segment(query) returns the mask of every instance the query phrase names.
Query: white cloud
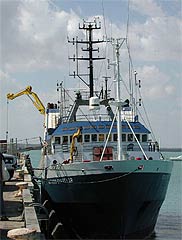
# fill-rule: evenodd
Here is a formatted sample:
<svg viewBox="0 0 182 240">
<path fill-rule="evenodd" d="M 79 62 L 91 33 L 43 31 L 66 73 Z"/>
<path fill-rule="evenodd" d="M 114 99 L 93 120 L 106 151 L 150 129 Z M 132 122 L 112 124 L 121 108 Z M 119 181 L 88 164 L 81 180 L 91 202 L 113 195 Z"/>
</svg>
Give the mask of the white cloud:
<svg viewBox="0 0 182 240">
<path fill-rule="evenodd" d="M 52 8 L 48 1 L 2 1 L 2 24 L 1 49 L 2 66 L 5 71 L 15 72 L 20 71 L 34 71 L 38 69 L 59 68 L 65 68 L 65 59 L 67 59 L 67 34 L 70 38 L 84 34 L 78 30 L 78 23 L 82 21 L 79 16 L 72 10 L 68 13 L 63 10 Z M 138 23 L 132 24 L 129 28 L 129 36 L 131 51 L 134 57 L 142 60 L 149 61 L 172 59 L 180 59 L 182 50 L 181 42 L 182 38 L 180 31 L 181 20 L 174 17 L 165 17 L 163 13 L 159 14 L 162 10 L 154 1 L 148 0 L 132 1 L 132 6 L 136 6 L 135 10 L 139 9 L 143 12 L 149 13 L 151 8 L 153 13 L 152 18 L 148 18 L 144 24 Z M 112 37 L 125 37 L 125 27 L 122 23 L 118 26 L 112 23 Z M 111 35 L 111 22 L 106 18 L 107 34 Z M 104 28 L 102 25 L 102 31 L 94 35 L 100 39 L 104 33 Z M 99 17 L 102 21 L 102 16 Z"/>
<path fill-rule="evenodd" d="M 139 23 L 135 23 L 131 26 L 129 34 L 131 49 L 136 57 L 142 60 L 148 61 L 152 61 L 181 60 L 182 58 L 182 33 L 180 27 L 182 23 L 180 19 L 173 17 L 156 17 L 148 19 L 144 24 Z"/>
<path fill-rule="evenodd" d="M 175 93 L 175 88 L 170 82 L 170 77 L 164 73 L 159 70 L 160 69 L 153 65 L 148 66 L 146 65 L 140 68 L 137 68 L 138 76 L 139 74 L 138 78 L 142 80 L 142 92 L 144 93 L 145 99 L 147 98 L 152 100 L 157 101 L 160 99 L 167 99 L 167 98 Z"/>
<path fill-rule="evenodd" d="M 152 0 L 131 0 L 131 8 L 135 11 L 136 11 L 142 15 L 146 15 L 151 17 L 155 16 L 162 17 L 164 16 L 164 13 L 160 6 L 154 1 Z"/>
<path fill-rule="evenodd" d="M 175 87 L 172 85 L 167 85 L 165 88 L 165 92 L 169 95 L 173 95 L 175 91 Z"/>
<path fill-rule="evenodd" d="M 4 12 L 2 19 L 2 29 L 1 44 L 2 52 L 1 56 L 2 60 L 2 66 L 5 71 L 15 72 L 18 71 L 34 71 L 38 69 L 53 68 L 64 68 L 65 66 L 64 61 L 60 61 L 67 55 L 67 48 L 66 46 L 67 36 L 73 28 L 79 21 L 79 17 L 72 11 L 68 13 L 62 10 L 56 12 L 55 9 L 51 8 L 48 1 L 37 1 L 16 1 L 16 5 L 12 2 L 8 3 L 4 1 L 2 4 L 2 12 Z"/>
</svg>

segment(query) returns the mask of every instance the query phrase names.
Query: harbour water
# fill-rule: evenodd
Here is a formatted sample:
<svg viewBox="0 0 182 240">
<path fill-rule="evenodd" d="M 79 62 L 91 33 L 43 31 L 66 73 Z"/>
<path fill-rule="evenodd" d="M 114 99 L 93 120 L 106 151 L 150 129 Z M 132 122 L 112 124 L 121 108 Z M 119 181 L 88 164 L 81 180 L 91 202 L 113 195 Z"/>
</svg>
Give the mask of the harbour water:
<svg viewBox="0 0 182 240">
<path fill-rule="evenodd" d="M 156 227 L 155 228 L 155 234 L 149 239 L 156 240 L 182 240 L 182 161 L 172 161 L 174 162 L 172 174 L 169 185 L 165 201 L 162 206 L 160 212 Z M 40 158 L 40 151 L 38 150 L 34 150 L 26 153 L 31 155 L 30 156 L 32 163 L 34 167 L 38 167 L 38 165 Z M 173 156 L 177 156 L 181 155 L 181 152 L 164 152 L 163 154 L 165 158 L 169 159 L 169 158 Z"/>
</svg>

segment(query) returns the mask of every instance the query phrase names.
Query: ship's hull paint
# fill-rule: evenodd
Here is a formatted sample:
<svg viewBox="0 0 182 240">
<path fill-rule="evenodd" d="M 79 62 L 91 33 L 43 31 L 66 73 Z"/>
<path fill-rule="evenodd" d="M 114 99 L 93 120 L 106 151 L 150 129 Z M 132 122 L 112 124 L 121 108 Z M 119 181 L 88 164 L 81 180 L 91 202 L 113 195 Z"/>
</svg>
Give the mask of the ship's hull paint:
<svg viewBox="0 0 182 240">
<path fill-rule="evenodd" d="M 65 183 L 65 178 L 60 179 L 47 179 L 42 181 L 42 188 L 45 197 L 46 194 L 52 202 L 54 207 L 59 214 L 60 220 L 65 224 L 73 227 L 78 234 L 82 237 L 93 238 L 119 238 L 123 239 L 137 237 L 142 237 L 151 233 L 155 226 L 160 208 L 165 198 L 168 184 L 170 177 L 170 173 L 162 173 L 158 172 L 154 173 L 135 172 L 131 173 L 110 173 L 78 176 L 74 176 Z"/>
</svg>

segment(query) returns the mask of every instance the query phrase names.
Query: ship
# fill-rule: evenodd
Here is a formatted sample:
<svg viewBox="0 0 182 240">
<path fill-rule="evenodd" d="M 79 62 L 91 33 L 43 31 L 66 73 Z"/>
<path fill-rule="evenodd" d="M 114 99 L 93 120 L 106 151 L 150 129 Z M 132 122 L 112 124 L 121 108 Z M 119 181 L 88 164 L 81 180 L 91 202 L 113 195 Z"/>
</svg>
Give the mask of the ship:
<svg viewBox="0 0 182 240">
<path fill-rule="evenodd" d="M 123 82 L 120 70 L 120 50 L 126 41 L 126 38 L 95 40 L 93 32 L 100 29 L 101 25 L 95 18 L 94 21 L 84 21 L 79 27 L 80 31 L 85 31 L 85 40 L 76 38 L 67 41 L 76 47 L 75 54 L 69 59 L 76 63 L 76 71 L 71 75 L 75 78 L 79 78 L 86 85 L 86 89 L 76 89 L 72 104 L 67 104 L 72 98 L 64 87 L 62 82 L 57 84 L 57 89 L 59 93 L 59 99 L 57 103 L 47 103 L 45 122 L 45 133 L 42 150 L 41 165 L 43 169 L 41 181 L 41 189 L 42 203 L 46 198 L 51 202 L 63 226 L 68 226 L 82 239 L 124 239 L 143 238 L 153 233 L 162 203 L 164 202 L 173 165 L 171 161 L 165 160 L 160 150 L 160 146 L 156 140 L 151 139 L 151 131 L 139 119 L 138 108 L 142 104 L 141 99 L 137 99 L 137 93 L 141 87 L 141 81 L 137 79 L 137 72 L 133 73 L 134 83 L 130 83 L 129 97 L 125 100 L 121 90 Z M 105 77 L 105 85 L 99 91 L 99 85 L 94 84 L 94 64 L 96 60 L 101 60 L 105 57 L 95 57 L 99 44 L 109 43 L 113 50 L 113 62 L 108 62 L 114 69 L 113 73 L 114 90 L 113 97 L 108 85 L 109 77 Z M 89 84 L 84 78 L 85 74 L 79 74 L 79 61 L 87 61 L 88 78 Z M 81 45 L 85 45 L 81 49 L 86 55 L 80 57 L 78 49 Z"/>
</svg>

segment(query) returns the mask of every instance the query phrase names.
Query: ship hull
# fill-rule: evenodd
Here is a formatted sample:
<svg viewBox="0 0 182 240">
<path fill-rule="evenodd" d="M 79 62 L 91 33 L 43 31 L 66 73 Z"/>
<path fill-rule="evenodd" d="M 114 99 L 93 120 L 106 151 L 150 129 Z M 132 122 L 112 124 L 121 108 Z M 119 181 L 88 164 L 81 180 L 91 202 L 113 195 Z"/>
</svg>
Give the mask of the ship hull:
<svg viewBox="0 0 182 240">
<path fill-rule="evenodd" d="M 62 223 L 66 226 L 68 226 L 73 229 L 77 234 L 83 238 L 100 238 L 104 239 L 108 238 L 117 239 L 142 238 L 152 233 L 156 223 L 160 208 L 165 198 L 168 184 L 170 177 L 170 172 L 148 172 L 125 172 L 94 174 L 68 177 L 68 182 L 65 181 L 65 177 L 61 178 L 44 179 L 42 182 L 42 187 L 43 195 L 50 199 Z"/>
</svg>

